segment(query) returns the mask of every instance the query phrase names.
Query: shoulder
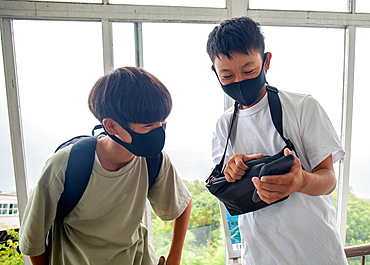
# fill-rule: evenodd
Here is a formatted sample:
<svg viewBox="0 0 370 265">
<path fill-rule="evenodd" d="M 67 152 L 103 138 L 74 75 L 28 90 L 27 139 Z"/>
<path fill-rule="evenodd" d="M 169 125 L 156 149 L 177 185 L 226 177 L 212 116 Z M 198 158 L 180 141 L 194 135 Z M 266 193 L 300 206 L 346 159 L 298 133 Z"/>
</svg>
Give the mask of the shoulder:
<svg viewBox="0 0 370 265">
<path fill-rule="evenodd" d="M 162 151 L 163 157 L 161 166 L 160 170 L 158 174 L 157 180 L 161 180 L 159 182 L 162 184 L 167 184 L 172 182 L 173 181 L 177 182 L 177 181 L 181 180 L 176 169 L 169 156 L 165 151 Z"/>
<path fill-rule="evenodd" d="M 169 168 L 173 168 L 174 166 L 168 154 L 164 151 L 162 151 L 163 156 L 162 161 L 160 172 L 159 174 L 163 173 L 167 171 L 168 171 Z"/>
<path fill-rule="evenodd" d="M 60 150 L 55 153 L 47 160 L 45 165 L 48 166 L 52 166 L 58 168 L 62 167 L 67 165 L 69 157 L 69 156 L 71 152 L 72 145 L 70 145 Z"/>
<path fill-rule="evenodd" d="M 306 94 L 296 93 L 284 91 L 279 91 L 279 96 L 283 104 L 290 104 L 298 108 L 300 108 L 308 104 L 318 104 L 317 100 L 310 95 L 311 94 Z"/>
<path fill-rule="evenodd" d="M 302 115 L 308 114 L 312 114 L 313 112 L 320 111 L 318 112 L 324 111 L 319 103 L 314 97 L 309 94 L 294 93 L 290 92 L 283 91 L 279 91 L 279 97 L 281 101 L 282 107 L 285 111 L 286 112 L 291 112 L 295 113 L 298 117 Z"/>
<path fill-rule="evenodd" d="M 226 132 L 227 134 L 228 129 L 232 116 L 234 112 L 234 106 L 232 106 L 224 112 L 218 120 L 216 124 L 216 128 L 215 133 L 218 134 L 223 134 Z"/>
<path fill-rule="evenodd" d="M 51 187 L 55 186 L 55 180 L 57 179 L 60 184 L 60 182 L 64 183 L 64 177 L 67 166 L 70 153 L 72 146 L 72 145 L 64 148 L 55 153 L 47 160 L 43 169 L 41 175 L 39 182 L 46 187 Z"/>
<path fill-rule="evenodd" d="M 219 122 L 229 122 L 233 114 L 234 110 L 234 106 L 232 106 L 226 110 L 221 116 L 218 121 Z"/>
</svg>

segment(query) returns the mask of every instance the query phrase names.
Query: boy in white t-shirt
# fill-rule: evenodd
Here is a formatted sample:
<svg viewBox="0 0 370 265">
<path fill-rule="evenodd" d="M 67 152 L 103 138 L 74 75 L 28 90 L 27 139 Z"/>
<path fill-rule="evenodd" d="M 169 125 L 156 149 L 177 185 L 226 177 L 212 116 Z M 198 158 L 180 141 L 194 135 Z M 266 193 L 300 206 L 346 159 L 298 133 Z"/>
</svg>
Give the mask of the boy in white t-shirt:
<svg viewBox="0 0 370 265">
<path fill-rule="evenodd" d="M 292 141 L 297 152 L 294 163 L 289 173 L 283 175 L 267 176 L 252 179 L 261 199 L 271 205 L 265 208 L 239 216 L 239 223 L 242 241 L 242 264 L 334 264 L 347 264 L 336 226 L 334 202 L 330 193 L 337 187 L 333 164 L 344 156 L 344 152 L 328 117 L 317 101 L 312 96 L 278 91 L 282 107 L 284 136 Z M 224 21 L 209 34 L 207 45 L 207 51 L 224 92 L 240 104 L 225 159 L 224 172 L 227 181 L 234 182 L 242 178 L 248 168 L 243 162 L 266 155 L 275 155 L 286 145 L 275 128 L 271 118 L 267 97 L 265 73 L 270 67 L 271 53 L 265 53 L 264 39 L 259 24 L 244 16 Z M 222 115 L 217 124 L 213 139 L 213 159 L 216 164 L 220 162 L 226 144 L 229 124 L 234 109 L 230 108 Z M 289 195 L 288 200 L 271 204 Z M 294 152 L 285 148 L 284 154 L 287 155 Z"/>
<path fill-rule="evenodd" d="M 71 147 L 66 147 L 54 154 L 46 163 L 38 183 L 30 197 L 20 229 L 20 248 L 24 255 L 29 255 L 33 264 L 58 264 L 98 265 L 107 264 L 111 265 L 134 264 L 153 265 L 158 263 L 158 259 L 148 239 L 148 232 L 145 226 L 141 223 L 146 206 L 147 197 L 157 215 L 163 220 L 175 220 L 171 247 L 167 259 L 167 265 L 180 264 L 183 245 L 191 210 L 191 195 L 178 175 L 168 156 L 162 150 L 165 139 L 164 123 L 172 108 L 172 101 L 168 90 L 158 79 L 143 69 L 135 67 L 123 67 L 104 75 L 95 84 L 90 93 L 88 102 L 91 112 L 103 124 L 106 135 L 97 139 L 95 159 L 88 185 L 75 208 L 64 218 L 56 218 L 57 205 L 64 188 L 65 173 Z M 160 153 L 164 154 L 157 178 L 148 193 L 148 172 L 145 157 L 154 157 Z M 45 242 L 45 237 L 53 223 L 51 261 L 49 259 Z"/>
</svg>

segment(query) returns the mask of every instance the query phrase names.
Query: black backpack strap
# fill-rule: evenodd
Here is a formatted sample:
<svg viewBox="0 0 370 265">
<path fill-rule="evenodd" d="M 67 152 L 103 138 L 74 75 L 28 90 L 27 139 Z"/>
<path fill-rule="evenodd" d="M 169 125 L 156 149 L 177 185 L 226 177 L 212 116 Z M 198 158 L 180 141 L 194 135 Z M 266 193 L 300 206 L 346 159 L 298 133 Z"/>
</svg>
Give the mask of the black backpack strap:
<svg viewBox="0 0 370 265">
<path fill-rule="evenodd" d="M 55 152 L 71 144 L 73 144 L 71 149 L 65 174 L 64 190 L 59 200 L 57 207 L 57 217 L 65 218 L 70 213 L 80 200 L 88 184 L 94 164 L 97 139 L 100 135 L 94 136 L 78 136 L 60 145 Z M 159 173 L 162 164 L 163 156 L 162 152 L 156 156 L 151 158 L 146 158 L 146 162 L 147 164 L 149 181 L 148 190 L 152 187 Z M 99 125 L 94 127 L 93 134 L 96 129 L 103 128 Z"/>
<path fill-rule="evenodd" d="M 97 136 L 89 136 L 91 137 L 86 137 L 80 140 L 73 145 L 70 152 L 67 168 L 65 173 L 65 177 L 64 190 L 59 200 L 57 207 L 57 216 L 63 218 L 67 216 L 73 209 L 77 204 L 82 196 L 86 188 L 89 181 L 93 166 L 95 158 L 95 152 L 97 140 Z"/>
<path fill-rule="evenodd" d="M 282 109 L 280 99 L 278 95 L 279 92 L 277 88 L 267 85 L 266 88 L 267 89 L 268 99 L 270 110 L 271 115 L 273 123 L 276 129 L 286 144 L 286 145 L 289 149 L 294 151 L 296 152 L 295 148 L 292 142 L 284 137 L 283 130 Z"/>
<path fill-rule="evenodd" d="M 150 158 L 146 158 L 147 167 L 148 171 L 149 184 L 148 187 L 148 192 L 155 182 L 156 179 L 158 175 L 162 164 L 163 156 L 162 152 L 161 151 L 158 155 Z"/>
</svg>

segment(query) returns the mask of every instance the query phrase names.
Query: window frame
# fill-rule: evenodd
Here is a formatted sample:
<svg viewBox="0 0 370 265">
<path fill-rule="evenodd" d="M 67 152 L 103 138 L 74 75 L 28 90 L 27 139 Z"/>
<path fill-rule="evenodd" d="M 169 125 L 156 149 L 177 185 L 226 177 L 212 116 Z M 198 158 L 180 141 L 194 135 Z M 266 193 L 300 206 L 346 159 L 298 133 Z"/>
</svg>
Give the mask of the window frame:
<svg viewBox="0 0 370 265">
<path fill-rule="evenodd" d="M 135 22 L 135 41 L 137 66 L 143 66 L 143 42 L 141 34 L 141 22 L 148 22 L 209 23 L 217 23 L 228 18 L 246 15 L 256 20 L 263 26 L 286 26 L 344 28 L 345 32 L 345 47 L 343 54 L 345 60 L 343 82 L 342 129 L 340 137 L 346 152 L 345 158 L 340 161 L 340 167 L 338 179 L 338 185 L 337 216 L 342 243 L 345 243 L 349 186 L 353 105 L 355 44 L 357 27 L 370 27 L 370 14 L 355 13 L 356 0 L 348 0 L 348 12 L 340 12 L 298 11 L 284 10 L 255 10 L 249 9 L 249 0 L 226 0 L 226 8 L 180 7 L 128 5 L 109 5 L 109 0 L 103 0 L 101 4 L 93 3 L 70 3 L 23 1 L 0 1 L 0 19 L 7 97 L 11 136 L 11 143 L 13 154 L 14 174 L 17 184 L 18 204 L 18 211 L 21 221 L 28 198 L 28 190 L 26 177 L 22 125 L 18 94 L 16 63 L 14 48 L 12 23 L 13 19 L 69 20 L 78 21 L 100 21 L 102 25 L 104 70 L 110 70 L 113 66 L 112 22 Z M 225 108 L 229 107 L 231 101 L 225 97 Z"/>
</svg>

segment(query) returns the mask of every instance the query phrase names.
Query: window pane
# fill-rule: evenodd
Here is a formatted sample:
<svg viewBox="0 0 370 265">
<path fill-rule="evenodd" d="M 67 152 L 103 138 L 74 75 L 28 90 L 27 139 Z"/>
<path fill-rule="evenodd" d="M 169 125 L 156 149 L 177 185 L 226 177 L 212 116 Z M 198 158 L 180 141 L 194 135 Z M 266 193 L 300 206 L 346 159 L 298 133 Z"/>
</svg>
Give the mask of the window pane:
<svg viewBox="0 0 370 265">
<path fill-rule="evenodd" d="M 343 69 L 344 47 L 344 30 L 340 29 L 331 29 L 280 27 L 263 27 L 266 45 L 266 51 L 272 52 L 271 66 L 267 73 L 267 80 L 271 86 L 275 86 L 279 89 L 294 92 L 309 94 L 319 101 L 325 110 L 331 120 L 338 135 L 340 135 L 341 131 L 342 98 L 343 84 Z"/>
<path fill-rule="evenodd" d="M 0 56 L 1 61 L 0 66 L 1 75 L 0 73 L 0 129 L 0 151 L 0 169 L 1 167 L 0 176 L 0 192 L 4 192 L 7 193 L 11 192 L 15 192 L 15 180 L 13 168 L 13 163 L 12 158 L 10 136 L 10 132 L 8 116 L 7 100 L 6 93 L 4 72 L 3 65 L 3 56 L 1 51 Z M 2 49 L 1 43 L 0 41 L 0 48 Z"/>
<path fill-rule="evenodd" d="M 225 6 L 225 0 L 201 0 L 203 1 L 195 0 L 110 0 L 109 2 L 112 4 L 121 4 L 142 5 L 151 5 L 172 6 L 178 6 L 197 7 L 211 7 L 224 8 Z"/>
<path fill-rule="evenodd" d="M 98 123 L 90 112 L 87 105 L 88 94 L 95 81 L 103 74 L 102 44 L 101 23 L 97 22 L 34 21 L 22 21 L 14 21 L 14 33 L 17 58 L 18 73 L 22 119 L 24 133 L 27 174 L 30 188 L 34 187 L 38 179 L 43 166 L 47 158 L 51 156 L 57 147 L 63 142 L 75 136 L 83 134 L 89 135 L 94 125 Z"/>
<path fill-rule="evenodd" d="M 368 139 L 368 133 L 369 129 L 368 122 L 368 99 L 370 95 L 369 87 L 367 78 L 368 74 L 367 64 L 370 59 L 368 51 L 368 37 L 370 33 L 370 29 L 366 28 L 358 28 L 356 34 L 356 47 L 354 97 L 352 144 L 351 151 L 350 183 L 350 189 L 347 218 L 346 245 L 354 245 L 370 243 L 370 193 L 369 189 L 370 185 L 370 180 L 367 167 L 370 157 L 368 150 L 370 146 Z M 366 261 L 370 261 L 370 257 L 367 257 Z"/>
<path fill-rule="evenodd" d="M 0 214 L 3 215 L 7 215 L 8 213 L 8 204 L 2 204 L 2 207 L 0 209 Z"/>
<path fill-rule="evenodd" d="M 117 68 L 127 66 L 135 66 L 135 51 L 134 28 L 134 23 L 112 23 L 113 33 L 113 39 L 114 61 L 114 68 Z"/>
<path fill-rule="evenodd" d="M 356 0 L 356 12 L 361 13 L 370 13 L 370 1 L 366 0 Z"/>
<path fill-rule="evenodd" d="M 251 9 L 262 9 L 285 10 L 299 10 L 322 11 L 346 12 L 348 9 L 347 0 L 316 0 L 306 1 L 286 0 L 282 0 L 278 1 L 274 0 L 250 0 L 249 5 Z"/>
<path fill-rule="evenodd" d="M 224 264 L 224 243 L 220 244 L 223 237 L 217 200 L 206 190 L 204 182 L 209 175 L 212 167 L 211 150 L 211 141 L 216 122 L 223 112 L 223 93 L 215 75 L 211 70 L 211 62 L 206 52 L 206 38 L 215 25 L 176 24 L 162 23 L 143 23 L 144 68 L 160 79 L 168 87 L 173 99 L 173 109 L 167 121 L 165 150 L 170 156 L 180 175 L 186 182 L 193 197 L 193 205 L 189 228 L 184 248 L 182 264 L 202 264 L 206 260 L 212 260 L 212 264 Z M 171 236 L 171 224 L 166 224 L 164 230 L 162 222 L 153 214 L 152 230 L 155 249 L 158 255 L 168 250 Z"/>
</svg>

